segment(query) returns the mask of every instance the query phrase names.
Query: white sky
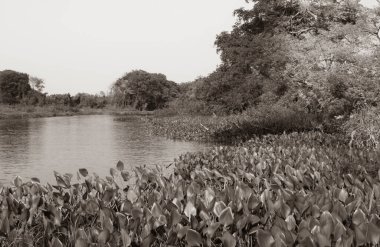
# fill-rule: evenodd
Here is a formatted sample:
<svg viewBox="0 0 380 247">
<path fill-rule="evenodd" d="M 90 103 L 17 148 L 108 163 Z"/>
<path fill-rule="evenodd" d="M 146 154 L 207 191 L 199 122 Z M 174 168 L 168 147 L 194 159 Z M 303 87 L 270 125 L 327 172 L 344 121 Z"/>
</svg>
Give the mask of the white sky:
<svg viewBox="0 0 380 247">
<path fill-rule="evenodd" d="M 216 35 L 222 31 L 231 29 L 234 22 L 233 10 L 247 5 L 244 0 L 95 0 L 0 0 L 0 70 L 9 69 L 27 73 L 45 79 L 47 93 L 83 92 L 96 93 L 102 90 L 107 91 L 112 82 L 132 69 L 143 69 L 149 72 L 163 73 L 171 80 L 178 82 L 190 81 L 201 75 L 206 75 L 213 71 L 220 62 L 214 43 Z"/>
<path fill-rule="evenodd" d="M 245 0 L 107 0 L 0 0 L 0 70 L 9 69 L 27 73 L 45 79 L 47 93 L 83 92 L 96 93 L 102 90 L 107 91 L 112 82 L 125 73 L 135 69 L 141 69 L 151 72 L 163 73 L 171 80 L 178 82 L 190 81 L 201 75 L 206 75 L 213 71 L 220 62 L 214 43 L 216 35 L 223 31 L 230 31 L 235 20 L 232 14 L 233 10 L 246 6 Z M 367 4 L 374 4 L 377 0 L 361 0 Z"/>
</svg>

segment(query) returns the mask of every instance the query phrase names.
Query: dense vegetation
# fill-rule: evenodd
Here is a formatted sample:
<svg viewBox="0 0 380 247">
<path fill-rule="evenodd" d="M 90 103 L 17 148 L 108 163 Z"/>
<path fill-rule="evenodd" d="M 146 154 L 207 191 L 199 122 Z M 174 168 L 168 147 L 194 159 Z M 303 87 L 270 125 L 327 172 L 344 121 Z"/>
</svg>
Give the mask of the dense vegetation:
<svg viewBox="0 0 380 247">
<path fill-rule="evenodd" d="M 15 106 L 12 108 L 19 109 L 23 108 L 17 106 L 22 106 L 29 107 L 34 106 L 38 108 L 44 107 L 48 110 L 53 107 L 57 111 L 69 111 L 73 112 L 77 111 L 81 108 L 89 108 L 100 109 L 106 107 L 109 101 L 107 96 L 103 93 L 94 95 L 82 93 L 79 93 L 74 96 L 67 94 L 57 94 L 49 95 L 43 92 L 46 83 L 40 78 L 33 76 L 29 76 L 28 74 L 10 70 L 6 70 L 4 71 L 0 71 L 0 104 L 2 104 L 1 108 L 10 108 L 10 106 Z"/>
<path fill-rule="evenodd" d="M 186 140 L 236 141 L 240 144 L 213 148 L 205 153 L 189 153 L 179 157 L 169 169 L 127 168 L 120 161 L 107 177 L 91 176 L 85 168 L 80 169 L 75 180 L 72 174 L 55 174 L 57 185 L 42 185 L 36 177 L 26 182 L 17 176 L 12 187 L 2 187 L 0 191 L 0 244 L 14 246 L 171 246 L 374 246 L 380 245 L 380 152 L 378 147 L 380 138 L 379 99 L 380 62 L 379 9 L 365 9 L 355 0 L 294 1 L 280 0 L 252 0 L 256 4 L 250 9 L 235 10 L 237 21 L 232 31 L 219 34 L 215 43 L 223 63 L 212 73 L 189 83 L 177 85 L 161 74 L 153 74 L 140 70 L 127 73 L 113 84 L 108 104 L 144 110 L 161 109 L 154 118 L 147 118 L 155 133 Z M 30 92 L 41 93 L 36 84 L 28 88 L 25 74 L 2 73 L 0 77 L 1 100 L 13 99 L 9 104 L 20 103 Z M 44 95 L 44 104 L 102 106 L 107 103 L 104 96 L 77 95 Z M 7 78 L 14 78 L 10 84 L 4 84 Z"/>
<path fill-rule="evenodd" d="M 0 71 L 0 103 L 10 103 L 8 104 L 20 103 L 22 99 L 26 97 L 31 90 L 29 83 L 29 79 L 28 75 L 24 73 L 20 73 L 10 70 Z"/>
<path fill-rule="evenodd" d="M 178 93 L 178 86 L 176 83 L 167 80 L 165 75 L 162 74 L 150 73 L 140 70 L 136 70 L 125 74 L 122 78 L 120 78 L 112 85 L 111 96 L 114 104 L 120 107 L 126 107 L 128 106 L 140 110 L 153 110 L 162 108 L 167 106 L 168 102 L 175 98 Z"/>
<path fill-rule="evenodd" d="M 213 112 L 217 114 L 241 112 L 259 105 L 280 105 L 315 114 L 320 114 L 325 118 L 349 114 L 357 105 L 365 102 L 371 105 L 377 105 L 379 98 L 379 85 L 375 82 L 380 79 L 379 54 L 380 39 L 377 35 L 380 25 L 378 10 L 364 8 L 356 1 L 299 1 L 272 0 L 268 1 L 255 1 L 253 9 L 240 9 L 235 11 L 237 20 L 232 31 L 220 33 L 215 43 L 223 63 L 211 74 L 188 85 L 185 94 L 188 99 L 202 102 L 206 112 Z"/>
<path fill-rule="evenodd" d="M 364 7 L 357 1 L 348 0 L 340 1 L 295 1 L 275 0 L 265 1 L 257 0 L 251 9 L 239 9 L 234 12 L 237 20 L 231 32 L 224 32 L 218 35 L 215 43 L 222 61 L 221 65 L 209 75 L 188 83 L 180 85 L 180 95 L 170 103 L 168 108 L 159 112 L 158 116 L 176 116 L 171 118 L 159 118 L 153 120 L 155 132 L 181 136 L 191 136 L 194 132 L 185 133 L 189 117 L 194 115 L 213 116 L 208 119 L 200 117 L 193 126 L 202 130 L 198 120 L 204 119 L 203 126 L 215 121 L 213 129 L 221 130 L 216 116 L 230 116 L 221 120 L 232 119 L 232 123 L 225 125 L 227 129 L 224 133 L 236 133 L 253 136 L 258 134 L 275 133 L 316 129 L 331 133 L 345 133 L 347 138 L 351 138 L 359 145 L 366 143 L 376 147 L 380 139 L 378 124 L 380 120 L 379 113 L 380 85 L 380 68 L 379 64 L 380 46 L 379 30 L 380 26 L 380 8 L 370 9 Z"/>
<path fill-rule="evenodd" d="M 109 176 L 103 179 L 95 175 L 91 177 L 86 169 L 80 169 L 75 180 L 71 174 L 55 174 L 57 185 L 42 185 L 36 177 L 27 182 L 17 177 L 12 188 L 1 188 L 0 242 L 4 245 L 15 246 L 93 246 L 97 243 L 101 246 L 228 246 L 367 246 L 380 244 L 380 177 L 378 173 L 380 153 L 347 148 L 330 135 L 310 132 L 306 134 L 271 136 L 253 139 L 239 146 L 231 147 L 217 147 L 205 153 L 185 154 L 176 161 L 174 170 L 165 176 L 162 169 L 135 168 L 135 176 L 131 176 L 120 161 L 117 165 L 117 169 L 111 168 Z"/>
</svg>

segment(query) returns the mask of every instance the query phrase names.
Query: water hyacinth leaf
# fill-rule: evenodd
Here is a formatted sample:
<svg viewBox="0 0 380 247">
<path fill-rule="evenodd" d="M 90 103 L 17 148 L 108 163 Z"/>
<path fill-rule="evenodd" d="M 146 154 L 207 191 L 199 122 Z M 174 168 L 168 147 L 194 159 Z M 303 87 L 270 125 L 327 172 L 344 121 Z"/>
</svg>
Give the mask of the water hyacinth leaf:
<svg viewBox="0 0 380 247">
<path fill-rule="evenodd" d="M 68 188 L 69 186 L 70 185 L 66 184 L 66 182 L 60 175 L 56 175 L 56 179 L 57 185 L 64 188 Z"/>
<path fill-rule="evenodd" d="M 214 204 L 214 208 L 213 211 L 216 216 L 219 217 L 222 211 L 227 207 L 223 201 L 219 201 Z"/>
<path fill-rule="evenodd" d="M 88 245 L 88 244 L 87 240 L 86 240 L 82 238 L 78 238 L 75 242 L 75 247 L 87 247 Z"/>
<path fill-rule="evenodd" d="M 171 224 L 171 226 L 173 226 L 177 224 L 181 221 L 181 215 L 178 211 L 177 209 L 172 209 L 170 218 Z"/>
<path fill-rule="evenodd" d="M 118 212 L 116 212 L 116 216 L 118 220 L 119 225 L 121 229 L 124 228 L 127 222 L 127 216 L 125 214 Z"/>
<path fill-rule="evenodd" d="M 365 223 L 364 223 L 360 225 L 355 227 L 354 232 L 355 230 L 355 239 L 357 246 L 361 246 L 367 243 L 366 230 Z"/>
<path fill-rule="evenodd" d="M 55 237 L 54 236 L 51 243 L 51 247 L 64 247 L 63 243 L 57 238 Z"/>
<path fill-rule="evenodd" d="M 16 176 L 16 178 L 14 180 L 14 185 L 17 187 L 21 187 L 23 183 L 22 178 L 20 176 Z"/>
<path fill-rule="evenodd" d="M 282 200 L 281 204 L 280 209 L 281 216 L 285 219 L 289 216 L 291 212 L 291 208 L 284 202 Z"/>
<path fill-rule="evenodd" d="M 133 208 L 131 214 L 132 212 L 132 217 L 137 220 L 138 219 L 142 218 L 144 213 L 143 214 L 143 210 L 140 208 Z"/>
<path fill-rule="evenodd" d="M 113 223 L 111 219 L 107 216 L 103 218 L 102 224 L 103 228 L 108 230 L 109 233 L 112 233 L 114 230 Z"/>
<path fill-rule="evenodd" d="M 213 206 L 212 203 L 215 198 L 215 192 L 209 187 L 207 187 L 205 191 L 205 197 L 206 205 L 205 205 L 208 209 Z"/>
<path fill-rule="evenodd" d="M 3 217 L 5 216 L 1 217 L 4 219 L 0 219 L 0 232 L 4 234 L 8 235 L 10 231 L 10 226 L 8 217 L 7 216 Z"/>
<path fill-rule="evenodd" d="M 98 203 L 94 200 L 90 200 L 86 202 L 85 206 L 85 210 L 88 214 L 93 215 L 97 214 L 98 210 L 99 212 L 99 207 Z"/>
<path fill-rule="evenodd" d="M 214 235 L 216 231 L 219 227 L 222 224 L 218 222 L 214 222 L 212 223 L 206 228 L 205 232 L 208 237 L 212 238 Z"/>
<path fill-rule="evenodd" d="M 116 166 L 117 168 L 120 172 L 124 170 L 124 163 L 122 161 L 118 161 Z"/>
<path fill-rule="evenodd" d="M 348 192 L 343 188 L 342 188 L 339 194 L 339 200 L 343 203 L 345 203 L 348 197 Z"/>
<path fill-rule="evenodd" d="M 297 225 L 294 217 L 292 216 L 294 215 L 290 215 L 285 219 L 286 225 L 287 223 L 287 228 L 289 231 L 293 231 L 296 227 Z"/>
<path fill-rule="evenodd" d="M 239 218 L 236 223 L 236 228 L 239 232 L 240 233 L 242 232 L 243 228 L 245 228 L 246 227 L 248 223 L 249 217 L 242 216 L 244 217 Z"/>
<path fill-rule="evenodd" d="M 105 244 L 109 241 L 110 237 L 110 232 L 106 229 L 103 230 L 103 231 L 99 233 L 98 238 L 98 242 L 101 244 Z"/>
<path fill-rule="evenodd" d="M 250 215 L 248 219 L 251 225 L 255 225 L 259 223 L 261 219 L 256 215 Z"/>
<path fill-rule="evenodd" d="M 340 238 L 346 233 L 346 229 L 340 220 L 336 220 L 336 224 L 335 225 L 333 234 L 334 236 L 334 240 L 336 241 Z"/>
<path fill-rule="evenodd" d="M 165 216 L 166 215 L 160 215 L 155 221 L 153 227 L 155 229 L 160 228 L 158 227 L 163 226 L 167 225 L 167 220 Z"/>
<path fill-rule="evenodd" d="M 318 245 L 318 246 L 325 247 L 331 246 L 331 241 L 326 237 L 327 236 L 321 233 L 318 233 L 316 237 Z"/>
<path fill-rule="evenodd" d="M 196 231 L 192 229 L 188 229 L 186 235 L 186 241 L 189 247 L 190 246 L 202 246 L 202 238 L 200 234 Z"/>
<path fill-rule="evenodd" d="M 234 216 L 230 207 L 227 207 L 221 212 L 219 218 L 219 222 L 223 224 L 224 226 L 228 226 L 232 224 L 234 221 Z"/>
<path fill-rule="evenodd" d="M 366 217 L 363 211 L 359 208 L 357 208 L 354 213 L 352 219 L 353 224 L 358 225 L 359 225 L 365 222 L 366 221 Z"/>
<path fill-rule="evenodd" d="M 138 197 L 134 190 L 129 190 L 127 193 L 127 199 L 131 202 L 133 203 L 137 201 L 136 200 L 138 199 Z"/>
<path fill-rule="evenodd" d="M 227 231 L 225 231 L 221 239 L 223 244 L 223 246 L 228 247 L 235 247 L 237 243 L 236 239 Z"/>
<path fill-rule="evenodd" d="M 257 240 L 260 247 L 268 247 L 275 243 L 275 241 L 272 235 L 268 232 L 264 230 L 260 229 L 257 232 Z"/>
<path fill-rule="evenodd" d="M 121 236 L 123 244 L 123 247 L 129 247 L 131 245 L 132 241 L 132 240 L 128 233 L 125 229 L 121 229 Z"/>
<path fill-rule="evenodd" d="M 156 204 L 156 202 L 154 202 L 151 210 L 151 214 L 156 218 L 159 218 L 162 214 L 162 210 L 159 205 Z"/>
<path fill-rule="evenodd" d="M 332 233 L 334 225 L 333 220 L 333 218 L 329 211 L 324 211 L 321 216 L 320 219 L 320 223 L 321 231 L 324 235 L 325 236 L 329 238 Z"/>
<path fill-rule="evenodd" d="M 114 179 L 112 177 L 108 176 L 105 177 L 108 183 L 113 184 L 114 183 Z"/>
<path fill-rule="evenodd" d="M 255 194 L 251 194 L 251 195 L 248 202 L 248 206 L 249 210 L 254 210 L 259 206 L 260 202 L 254 195 Z"/>
<path fill-rule="evenodd" d="M 80 228 L 76 230 L 75 234 L 77 239 L 79 238 L 86 239 L 88 238 L 87 234 L 83 228 Z"/>
<path fill-rule="evenodd" d="M 190 220 L 191 216 L 195 216 L 197 215 L 197 211 L 194 205 L 191 201 L 188 201 L 184 210 L 184 213 Z"/>
<path fill-rule="evenodd" d="M 176 230 L 178 239 L 181 239 L 186 236 L 187 232 L 190 228 L 189 226 L 183 226 L 182 224 L 178 224 L 176 227 Z"/>
<path fill-rule="evenodd" d="M 367 235 L 369 239 L 368 243 L 375 245 L 379 244 L 380 240 L 380 228 L 373 224 L 374 223 L 369 223 L 368 226 Z"/>
<path fill-rule="evenodd" d="M 110 168 L 110 174 L 114 179 L 117 174 L 117 170 L 113 168 Z"/>
<path fill-rule="evenodd" d="M 121 171 L 121 175 L 123 179 L 123 181 L 127 182 L 129 180 L 130 174 L 126 171 Z"/>
</svg>

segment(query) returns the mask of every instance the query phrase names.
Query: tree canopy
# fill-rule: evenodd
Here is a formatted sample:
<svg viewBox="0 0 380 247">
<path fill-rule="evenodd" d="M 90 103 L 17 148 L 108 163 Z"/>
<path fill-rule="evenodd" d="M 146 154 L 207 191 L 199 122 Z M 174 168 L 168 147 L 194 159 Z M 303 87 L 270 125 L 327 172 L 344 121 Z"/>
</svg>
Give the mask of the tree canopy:
<svg viewBox="0 0 380 247">
<path fill-rule="evenodd" d="M 28 74 L 18 72 L 10 70 L 0 71 L 0 103 L 12 104 L 19 103 L 28 94 L 31 89 L 29 82 L 29 78 Z"/>
<path fill-rule="evenodd" d="M 380 24 L 380 10 L 362 7 L 357 0 L 321 0 L 317 1 L 307 0 L 254 0 L 254 6 L 250 9 L 239 9 L 234 12 L 237 20 L 231 32 L 224 32 L 218 35 L 215 43 L 222 61 L 221 65 L 207 77 L 203 79 L 203 83 L 197 87 L 196 97 L 206 102 L 211 108 L 220 109 L 227 113 L 243 111 L 261 104 L 270 104 L 295 105 L 310 112 L 326 114 L 332 116 L 349 113 L 355 106 L 364 102 L 376 105 L 379 99 L 380 87 L 377 82 L 380 78 L 380 39 L 378 35 Z"/>
<path fill-rule="evenodd" d="M 167 80 L 166 76 L 162 74 L 151 73 L 141 70 L 135 70 L 125 74 L 112 85 L 111 93 L 113 100 L 116 105 L 124 107 L 129 106 L 141 110 L 152 110 L 162 108 L 172 99 L 177 96 L 179 88 L 177 84 L 171 81 Z"/>
</svg>

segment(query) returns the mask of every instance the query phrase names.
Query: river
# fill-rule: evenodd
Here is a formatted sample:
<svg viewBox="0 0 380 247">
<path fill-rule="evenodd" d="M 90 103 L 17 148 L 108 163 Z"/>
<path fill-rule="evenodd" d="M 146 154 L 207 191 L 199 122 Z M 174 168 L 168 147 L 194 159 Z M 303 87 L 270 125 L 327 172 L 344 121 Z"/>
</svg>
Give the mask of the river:
<svg viewBox="0 0 380 247">
<path fill-rule="evenodd" d="M 114 121 L 114 116 L 108 115 L 94 115 L 90 116 L 80 116 L 28 119 L 0 120 L 0 183 L 9 184 L 17 175 L 22 177 L 26 181 L 32 177 L 37 177 L 43 182 L 55 183 L 54 172 L 76 174 L 79 168 L 87 168 L 90 174 L 94 172 L 101 176 L 109 175 L 109 171 L 120 159 L 129 170 L 135 166 L 150 165 L 168 165 L 182 153 L 207 150 L 207 145 L 193 142 L 173 141 L 163 137 L 153 136 L 148 133 L 145 123 L 137 118 L 132 117 L 126 122 Z"/>
</svg>

